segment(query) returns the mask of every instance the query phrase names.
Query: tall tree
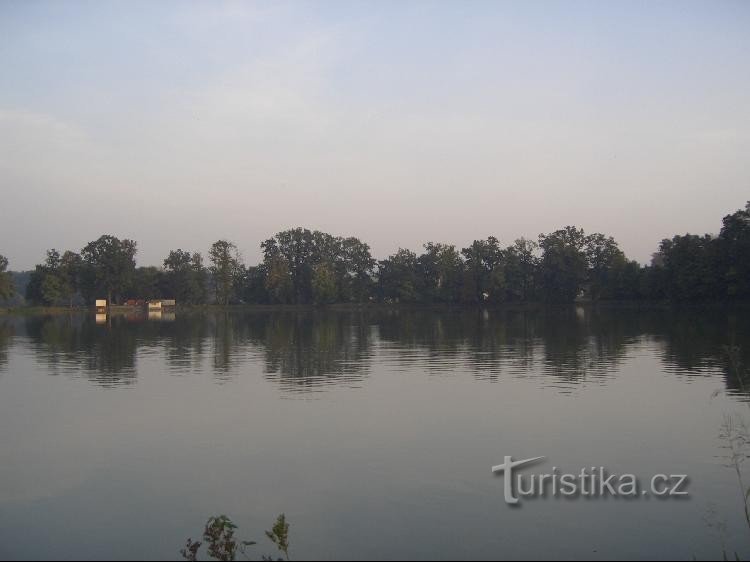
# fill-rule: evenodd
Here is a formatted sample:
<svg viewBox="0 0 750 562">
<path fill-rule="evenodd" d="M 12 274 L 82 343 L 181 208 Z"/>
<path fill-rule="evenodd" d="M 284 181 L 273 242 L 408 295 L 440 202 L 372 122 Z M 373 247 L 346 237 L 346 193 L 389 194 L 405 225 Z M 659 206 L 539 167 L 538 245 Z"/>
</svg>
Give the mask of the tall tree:
<svg viewBox="0 0 750 562">
<path fill-rule="evenodd" d="M 88 244 L 81 250 L 81 258 L 92 274 L 87 280 L 94 283 L 93 289 L 105 292 L 109 303 L 113 303 L 122 296 L 122 292 L 131 285 L 135 271 L 135 256 L 137 252 L 137 246 L 136 242 L 126 239 L 121 240 L 111 235 L 104 235 Z"/>
<path fill-rule="evenodd" d="M 241 261 L 237 247 L 231 242 L 224 240 L 219 240 L 212 245 L 209 251 L 209 259 L 211 263 L 210 269 L 212 276 L 217 303 L 224 305 L 229 304 L 235 294 L 235 289 L 242 274 L 241 267 Z"/>
<path fill-rule="evenodd" d="M 750 201 L 745 208 L 723 218 L 723 224 L 718 242 L 718 248 L 721 271 L 722 280 L 725 286 L 724 292 L 728 298 L 750 298 Z"/>
<path fill-rule="evenodd" d="M 704 301 L 723 297 L 721 278 L 717 274 L 719 260 L 718 245 L 716 239 L 709 235 L 701 236 L 688 234 L 683 236 L 676 236 L 669 240 L 665 240 L 661 243 L 660 252 L 663 257 L 668 296 L 671 300 L 680 301 Z"/>
<path fill-rule="evenodd" d="M 540 275 L 546 301 L 554 303 L 571 303 L 579 296 L 587 277 L 587 260 L 586 247 L 587 239 L 584 230 L 569 226 L 547 235 L 540 235 L 539 244 L 543 252 L 540 267 Z"/>
<path fill-rule="evenodd" d="M 10 275 L 7 270 L 9 264 L 8 259 L 4 256 L 0 255 L 0 300 L 6 300 L 12 297 L 14 293 L 14 286 Z"/>
<path fill-rule="evenodd" d="M 163 264 L 165 272 L 165 284 L 164 289 L 168 295 L 181 303 L 192 304 L 204 303 L 206 299 L 206 272 L 201 254 L 188 252 L 178 249 L 170 252 Z"/>
<path fill-rule="evenodd" d="M 624 254 L 615 259 L 607 274 L 607 282 L 599 296 L 604 299 L 619 301 L 631 301 L 640 300 L 648 295 L 649 285 L 649 270 L 640 266 L 636 261 L 626 259 Z M 653 300 L 659 300 L 659 297 L 654 292 Z"/>
<path fill-rule="evenodd" d="M 585 241 L 585 248 L 589 272 L 590 297 L 597 301 L 604 296 L 610 296 L 617 280 L 615 273 L 625 267 L 626 259 L 614 238 L 597 233 L 588 236 Z"/>
<path fill-rule="evenodd" d="M 491 236 L 484 240 L 476 240 L 467 248 L 462 249 L 462 255 L 465 261 L 464 301 L 478 303 L 488 300 L 498 302 L 503 300 L 502 291 L 504 284 L 503 259 L 503 253 L 497 238 Z"/>
<path fill-rule="evenodd" d="M 539 247 L 537 243 L 521 237 L 504 251 L 504 261 L 506 296 L 506 300 L 526 302 L 533 300 L 536 296 L 536 289 L 539 261 L 536 253 Z"/>
<path fill-rule="evenodd" d="M 282 231 L 261 244 L 264 256 L 264 269 L 269 277 L 267 285 L 272 298 L 277 301 L 282 299 L 301 304 L 318 301 L 321 276 L 332 276 L 333 285 L 327 285 L 328 289 L 335 285 L 336 300 L 343 302 L 362 301 L 369 298 L 373 282 L 373 273 L 375 262 L 371 255 L 369 246 L 354 237 L 344 238 L 333 236 L 328 233 L 299 228 Z M 291 298 L 288 297 L 288 283 L 291 284 Z"/>
<path fill-rule="evenodd" d="M 307 229 L 297 228 L 278 233 L 272 238 L 265 241 L 261 245 L 266 263 L 277 262 L 280 257 L 288 269 L 292 286 L 294 302 L 300 304 L 312 302 L 313 297 L 312 280 L 314 266 L 321 262 L 322 245 L 328 241 L 324 237 Z"/>
<path fill-rule="evenodd" d="M 244 302 L 256 304 L 267 304 L 273 301 L 266 286 L 267 280 L 267 274 L 264 263 L 258 266 L 251 266 L 244 268 L 244 273 L 241 285 L 241 294 Z"/>
<path fill-rule="evenodd" d="M 187 302 L 194 304 L 206 303 L 207 298 L 207 270 L 204 264 L 202 253 L 194 252 L 191 257 L 190 270 L 191 268 L 191 291 Z"/>
<path fill-rule="evenodd" d="M 453 303 L 460 301 L 463 276 L 463 262 L 460 254 L 453 245 L 431 242 L 424 245 L 425 252 L 418 259 L 418 264 L 422 290 L 421 299 L 427 302 Z"/>
<path fill-rule="evenodd" d="M 312 289 L 313 293 L 313 302 L 316 304 L 331 304 L 336 302 L 338 291 L 336 283 L 336 278 L 333 266 L 328 263 L 324 262 L 315 265 L 313 268 Z"/>
<path fill-rule="evenodd" d="M 30 303 L 37 305 L 42 304 L 46 304 L 44 298 L 42 288 L 43 283 L 46 276 L 46 272 L 43 264 L 37 264 L 31 273 L 25 291 L 25 299 Z"/>
<path fill-rule="evenodd" d="M 137 267 L 134 273 L 132 284 L 129 288 L 129 295 L 137 299 L 149 300 L 160 299 L 165 296 L 165 292 L 164 288 L 165 284 L 164 273 L 161 269 L 153 266 L 147 266 L 143 267 Z"/>
<path fill-rule="evenodd" d="M 62 280 L 63 290 L 63 296 L 67 299 L 69 307 L 72 308 L 74 299 L 80 289 L 83 264 L 81 256 L 77 253 L 70 251 L 65 251 L 60 260 L 59 270 L 58 274 Z"/>
<path fill-rule="evenodd" d="M 61 277 L 60 272 L 61 256 L 57 250 L 53 249 L 47 251 L 47 257 L 44 266 L 44 273 L 42 281 L 41 289 L 43 300 L 46 304 L 53 305 L 64 299 L 70 291 L 70 287 L 66 287 L 65 280 Z"/>
<path fill-rule="evenodd" d="M 379 262 L 378 279 L 378 288 L 382 299 L 396 302 L 413 303 L 418 301 L 421 291 L 421 287 L 419 282 L 418 263 L 417 255 L 412 251 L 400 248 L 395 254 Z"/>
<path fill-rule="evenodd" d="M 73 300 L 78 288 L 78 278 L 80 266 L 80 257 L 75 253 L 68 251 L 62 255 L 55 249 L 49 249 L 44 263 L 37 265 L 31 274 L 29 283 L 26 288 L 26 297 L 29 302 L 50 306 L 65 302 L 72 307 Z"/>
<path fill-rule="evenodd" d="M 369 245 L 354 237 L 349 237 L 341 240 L 341 257 L 344 272 L 341 284 L 344 295 L 344 300 L 351 300 L 362 303 L 372 297 L 374 272 L 376 261 L 371 254 Z"/>
<path fill-rule="evenodd" d="M 265 273 L 265 288 L 271 302 L 277 304 L 288 304 L 294 302 L 295 293 L 288 261 L 280 255 L 274 255 L 265 258 L 263 266 Z"/>
</svg>

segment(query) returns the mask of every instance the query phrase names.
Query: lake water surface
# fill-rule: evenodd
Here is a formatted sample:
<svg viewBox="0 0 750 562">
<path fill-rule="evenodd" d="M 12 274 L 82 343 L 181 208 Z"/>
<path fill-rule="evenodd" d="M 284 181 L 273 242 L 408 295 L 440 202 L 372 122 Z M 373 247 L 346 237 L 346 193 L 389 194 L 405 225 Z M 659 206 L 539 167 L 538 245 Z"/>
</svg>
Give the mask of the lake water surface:
<svg viewBox="0 0 750 562">
<path fill-rule="evenodd" d="M 100 325 L 90 316 L 0 317 L 0 558 L 175 558 L 188 537 L 199 538 L 207 517 L 226 513 L 238 524 L 240 537 L 259 541 L 256 555 L 274 553 L 262 534 L 283 511 L 291 523 L 291 558 L 357 559 L 384 558 L 721 559 L 723 550 L 750 558 L 750 529 L 744 517 L 743 493 L 724 434 L 729 423 L 736 435 L 750 419 L 750 408 L 725 346 L 740 348 L 735 357 L 750 366 L 750 317 L 747 310 L 640 310 L 572 307 L 537 311 L 431 310 L 189 313 L 150 319 L 115 317 Z M 502 480 L 489 470 L 507 455 L 520 459 L 546 455 L 548 463 L 534 470 L 575 472 L 591 465 L 647 478 L 657 473 L 690 475 L 689 499 L 529 498 L 517 509 L 504 504 Z M 741 440 L 734 440 L 736 454 L 745 455 Z"/>
</svg>

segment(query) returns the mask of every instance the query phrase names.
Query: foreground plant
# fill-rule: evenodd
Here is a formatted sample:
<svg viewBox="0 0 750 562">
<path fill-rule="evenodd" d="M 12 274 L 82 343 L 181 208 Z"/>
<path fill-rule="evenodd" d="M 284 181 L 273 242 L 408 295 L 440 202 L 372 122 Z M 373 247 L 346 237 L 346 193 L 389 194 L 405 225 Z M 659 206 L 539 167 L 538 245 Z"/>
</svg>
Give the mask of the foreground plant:
<svg viewBox="0 0 750 562">
<path fill-rule="evenodd" d="M 222 515 L 216 517 L 212 517 L 208 520 L 204 529 L 202 541 L 187 540 L 186 545 L 180 552 L 184 560 L 191 562 L 197 562 L 199 553 L 204 543 L 206 544 L 206 553 L 211 559 L 223 562 L 235 562 L 238 553 L 242 554 L 246 559 L 250 560 L 247 549 L 258 544 L 254 541 L 237 541 L 235 537 L 236 526 L 228 516 Z M 286 521 L 285 515 L 281 513 L 276 520 L 271 531 L 266 531 L 266 535 L 274 544 L 284 557 L 277 560 L 289 560 L 289 540 L 288 536 L 289 530 L 289 525 Z M 264 561 L 273 561 L 274 557 L 265 555 L 260 558 Z"/>
<path fill-rule="evenodd" d="M 266 536 L 275 544 L 278 549 L 284 556 L 287 561 L 289 560 L 289 556 L 288 552 L 289 544 L 288 539 L 289 525 L 286 521 L 285 515 L 281 513 L 278 517 L 271 531 L 266 531 Z"/>
</svg>

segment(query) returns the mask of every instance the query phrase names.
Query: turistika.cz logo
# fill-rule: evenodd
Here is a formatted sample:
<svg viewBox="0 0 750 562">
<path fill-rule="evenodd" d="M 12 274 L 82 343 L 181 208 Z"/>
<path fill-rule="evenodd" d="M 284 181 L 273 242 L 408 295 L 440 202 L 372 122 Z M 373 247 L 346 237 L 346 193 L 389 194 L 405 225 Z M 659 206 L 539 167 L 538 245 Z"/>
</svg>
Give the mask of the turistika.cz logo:
<svg viewBox="0 0 750 562">
<path fill-rule="evenodd" d="M 687 488 L 689 481 L 688 475 L 674 475 L 658 474 L 652 477 L 648 487 L 642 486 L 639 478 L 632 474 L 611 474 L 603 467 L 589 467 L 581 469 L 579 473 L 561 473 L 555 466 L 550 474 L 521 474 L 520 469 L 541 463 L 546 457 L 537 457 L 515 462 L 511 456 L 505 456 L 503 464 L 492 467 L 492 473 L 504 477 L 504 495 L 506 503 L 510 505 L 518 505 L 520 501 L 519 497 L 528 498 L 534 497 L 595 498 L 617 497 L 626 498 L 637 498 L 653 496 L 660 498 L 684 498 L 688 496 Z"/>
</svg>

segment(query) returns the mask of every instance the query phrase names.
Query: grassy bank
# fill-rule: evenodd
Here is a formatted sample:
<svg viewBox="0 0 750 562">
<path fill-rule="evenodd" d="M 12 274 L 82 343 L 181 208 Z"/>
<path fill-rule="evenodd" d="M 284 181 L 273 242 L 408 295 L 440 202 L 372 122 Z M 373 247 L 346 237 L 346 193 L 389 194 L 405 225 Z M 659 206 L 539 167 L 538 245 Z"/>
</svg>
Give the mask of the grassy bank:
<svg viewBox="0 0 750 562">
<path fill-rule="evenodd" d="M 86 307 L 36 307 L 32 306 L 30 307 L 22 307 L 0 308 L 0 315 L 34 316 L 35 315 L 60 315 L 87 312 L 94 309 Z"/>
<path fill-rule="evenodd" d="M 219 305 L 214 304 L 196 305 L 178 305 L 175 312 L 190 313 L 243 312 L 300 312 L 323 311 L 358 312 L 373 311 L 451 311 L 474 310 L 527 311 L 564 309 L 573 306 L 591 309 L 641 309 L 645 310 L 662 309 L 700 309 L 745 308 L 750 307 L 750 303 L 745 302 L 739 303 L 712 302 L 704 303 L 672 303 L 660 301 L 583 301 L 570 304 L 555 305 L 543 303 L 514 303 L 475 305 L 461 304 L 397 304 L 375 303 L 342 303 L 326 305 L 275 305 L 253 304 Z M 94 314 L 95 307 L 31 307 L 0 308 L 0 315 L 30 316 L 41 315 L 63 315 L 87 313 Z M 114 315 L 141 313 L 147 313 L 146 308 L 115 305 L 109 308 L 109 314 Z"/>
</svg>

